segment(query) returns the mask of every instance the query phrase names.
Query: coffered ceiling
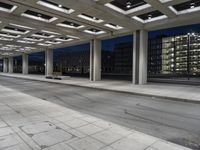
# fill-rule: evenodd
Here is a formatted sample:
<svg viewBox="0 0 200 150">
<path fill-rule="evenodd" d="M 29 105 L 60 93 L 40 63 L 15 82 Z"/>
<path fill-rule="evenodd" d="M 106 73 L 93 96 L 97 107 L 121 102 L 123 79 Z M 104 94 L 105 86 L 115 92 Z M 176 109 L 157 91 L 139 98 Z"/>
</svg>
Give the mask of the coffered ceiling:
<svg viewBox="0 0 200 150">
<path fill-rule="evenodd" d="M 103 39 L 129 34 L 138 29 L 153 30 L 165 28 L 196 23 L 200 23 L 200 0 L 0 0 L 0 56 L 7 56 L 44 50 L 50 48 L 59 48 L 88 41 L 95 38 Z"/>
</svg>

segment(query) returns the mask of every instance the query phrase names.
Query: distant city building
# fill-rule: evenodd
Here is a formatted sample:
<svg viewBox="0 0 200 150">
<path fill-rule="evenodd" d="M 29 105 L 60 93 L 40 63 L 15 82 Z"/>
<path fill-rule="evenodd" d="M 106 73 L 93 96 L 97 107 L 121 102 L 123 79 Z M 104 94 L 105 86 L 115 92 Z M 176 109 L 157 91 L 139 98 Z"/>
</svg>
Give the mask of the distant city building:
<svg viewBox="0 0 200 150">
<path fill-rule="evenodd" d="M 131 75 L 132 71 L 132 42 L 127 42 L 129 43 L 123 43 L 117 44 L 115 45 L 113 50 L 102 50 L 102 75 L 108 74 L 113 75 L 117 74 L 124 75 Z M 60 54 L 56 56 L 56 60 L 54 64 L 54 71 L 60 71 L 64 74 L 69 75 L 83 75 L 81 76 L 89 75 L 89 66 L 90 54 L 89 50 L 82 50 L 80 51 L 66 51 L 60 52 Z"/>
<path fill-rule="evenodd" d="M 22 73 L 22 56 L 16 56 L 18 57 L 14 57 L 13 60 L 13 72 L 16 73 Z"/>
<path fill-rule="evenodd" d="M 133 46 L 132 42 L 127 42 L 129 43 L 122 43 L 115 45 L 114 52 L 115 61 L 114 62 L 114 67 L 115 73 L 127 75 L 131 75 L 132 73 L 132 64 L 133 60 L 132 62 L 133 54 Z"/>
<path fill-rule="evenodd" d="M 190 76 L 190 77 L 194 76 L 199 76 L 200 74 L 200 40 L 199 36 L 184 34 L 186 35 L 181 35 L 166 37 L 159 37 L 154 39 L 150 39 L 149 41 L 148 62 L 148 70 L 149 76 L 153 77 L 160 76 L 185 77 Z"/>
</svg>

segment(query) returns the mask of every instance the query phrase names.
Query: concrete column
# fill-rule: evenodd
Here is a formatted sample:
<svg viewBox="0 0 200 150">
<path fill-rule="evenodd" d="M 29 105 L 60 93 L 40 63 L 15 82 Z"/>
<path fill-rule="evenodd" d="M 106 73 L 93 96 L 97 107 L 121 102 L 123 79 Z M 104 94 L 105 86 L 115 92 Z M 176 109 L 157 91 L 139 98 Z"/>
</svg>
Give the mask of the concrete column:
<svg viewBox="0 0 200 150">
<path fill-rule="evenodd" d="M 53 49 L 47 49 L 45 52 L 45 75 L 47 76 L 51 76 L 53 73 Z"/>
<path fill-rule="evenodd" d="M 22 73 L 24 74 L 28 74 L 28 65 L 29 67 L 28 62 L 28 54 L 24 53 L 22 57 L 23 61 L 22 59 Z"/>
<path fill-rule="evenodd" d="M 7 72 L 12 73 L 13 73 L 13 57 L 9 57 L 8 62 L 9 60 L 8 64 L 9 62 L 9 71 Z"/>
<path fill-rule="evenodd" d="M 8 60 L 9 59 L 5 58 L 3 60 L 3 73 L 8 73 Z"/>
<path fill-rule="evenodd" d="M 91 40 L 90 45 L 90 80 L 93 81 L 97 81 L 101 80 L 101 40 L 93 39 L 95 40 Z"/>
<path fill-rule="evenodd" d="M 148 32 L 144 30 L 138 30 L 134 32 L 133 52 L 133 74 L 132 78 L 133 84 L 146 84 L 147 82 L 147 62 L 148 44 Z"/>
</svg>

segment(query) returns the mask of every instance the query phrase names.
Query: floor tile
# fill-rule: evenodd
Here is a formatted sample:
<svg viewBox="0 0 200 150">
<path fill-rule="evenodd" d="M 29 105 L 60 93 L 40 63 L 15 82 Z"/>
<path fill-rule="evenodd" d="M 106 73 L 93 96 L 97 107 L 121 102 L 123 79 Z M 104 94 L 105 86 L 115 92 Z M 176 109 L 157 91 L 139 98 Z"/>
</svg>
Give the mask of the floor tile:
<svg viewBox="0 0 200 150">
<path fill-rule="evenodd" d="M 111 146 L 117 150 L 145 150 L 148 146 L 145 145 L 141 143 L 137 142 L 134 140 L 126 138 L 123 139 L 118 141 L 112 144 Z"/>
<path fill-rule="evenodd" d="M 73 150 L 73 149 L 64 143 L 60 143 L 55 145 L 54 145 L 44 149 L 42 150 Z"/>
<path fill-rule="evenodd" d="M 72 138 L 72 135 L 62 130 L 58 129 L 55 129 L 47 132 L 45 132 L 38 134 L 37 134 L 32 137 L 34 141 L 42 147 L 44 148 L 50 146 L 61 142 L 66 141 Z"/>
<path fill-rule="evenodd" d="M 35 134 L 50 130 L 57 128 L 56 127 L 56 126 L 48 122 L 40 122 L 42 123 L 37 123 L 25 126 L 24 126 L 21 128 L 25 133 L 30 134 Z"/>
<path fill-rule="evenodd" d="M 90 124 L 86 121 L 78 119 L 76 119 L 66 122 L 64 122 L 65 124 L 73 128 L 77 128 L 88 124 Z"/>
<path fill-rule="evenodd" d="M 102 142 L 106 144 L 110 144 L 120 139 L 121 137 L 122 139 L 122 136 L 109 130 L 105 130 L 105 131 L 100 132 L 93 135 L 91 136 L 94 137 L 96 139 L 97 139 Z"/>
<path fill-rule="evenodd" d="M 78 150 L 98 150 L 102 147 L 105 146 L 105 145 L 94 139 L 89 137 L 86 137 L 79 140 L 75 141 L 74 141 L 68 144 L 71 146 L 75 149 Z"/>
<path fill-rule="evenodd" d="M 79 128 L 76 129 L 88 135 L 89 135 L 102 131 L 103 130 L 105 129 L 103 129 L 91 124 L 85 126 L 83 126 Z"/>
</svg>

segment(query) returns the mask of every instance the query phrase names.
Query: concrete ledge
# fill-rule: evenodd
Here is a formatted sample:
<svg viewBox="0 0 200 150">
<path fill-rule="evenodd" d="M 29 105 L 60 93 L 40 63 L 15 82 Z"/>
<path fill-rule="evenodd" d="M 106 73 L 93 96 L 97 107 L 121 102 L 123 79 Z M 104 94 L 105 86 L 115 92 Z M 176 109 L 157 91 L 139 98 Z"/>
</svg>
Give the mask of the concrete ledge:
<svg viewBox="0 0 200 150">
<path fill-rule="evenodd" d="M 156 84 L 138 85 L 134 85 L 130 83 L 126 82 L 103 81 L 93 82 L 90 81 L 85 79 L 76 80 L 70 79 L 72 80 L 59 80 L 45 79 L 44 76 L 32 75 L 11 74 L 0 73 L 1 76 L 11 77 L 16 78 L 32 80 L 37 81 L 45 82 L 75 86 L 94 89 L 101 90 L 116 92 L 126 93 L 135 95 L 144 96 L 148 96 L 153 98 L 157 98 L 165 100 L 170 100 L 174 101 L 181 102 L 195 103 L 200 104 L 200 96 L 199 98 L 200 89 L 195 86 L 186 86 L 178 85 L 160 84 Z"/>
<path fill-rule="evenodd" d="M 46 79 L 50 79 L 61 80 L 66 80 L 70 79 L 70 76 L 45 76 Z"/>
</svg>

